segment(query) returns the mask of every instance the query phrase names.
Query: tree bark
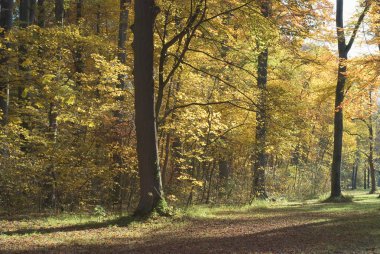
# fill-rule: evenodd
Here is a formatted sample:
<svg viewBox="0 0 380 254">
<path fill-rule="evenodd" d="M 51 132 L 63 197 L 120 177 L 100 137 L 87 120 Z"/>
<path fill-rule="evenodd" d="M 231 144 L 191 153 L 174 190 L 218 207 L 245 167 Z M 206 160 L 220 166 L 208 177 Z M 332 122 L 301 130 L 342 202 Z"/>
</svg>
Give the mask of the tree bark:
<svg viewBox="0 0 380 254">
<path fill-rule="evenodd" d="M 37 4 L 36 0 L 30 0 L 29 17 L 29 25 L 31 25 L 35 23 L 36 19 L 36 6 L 37 8 L 36 2 Z"/>
<path fill-rule="evenodd" d="M 153 69 L 154 55 L 154 40 L 153 36 L 154 32 L 153 28 L 156 17 L 160 9 L 156 5 L 154 0 L 141 0 L 135 2 L 134 6 L 135 10 L 135 22 L 133 27 L 134 37 L 133 50 L 134 48 L 134 73 L 135 95 L 135 120 L 137 144 L 137 149 L 140 184 L 140 200 L 135 213 L 139 215 L 151 213 L 154 209 L 160 212 L 164 212 L 165 201 L 163 195 L 161 175 L 159 164 L 159 159 L 157 142 L 156 119 L 154 107 L 154 73 Z"/>
<path fill-rule="evenodd" d="M 63 25 L 64 21 L 64 0 L 55 0 L 55 15 L 56 21 L 59 25 Z"/>
<path fill-rule="evenodd" d="M 360 26 L 370 6 L 370 1 L 366 1 L 365 7 L 356 24 L 348 44 L 346 42 L 343 15 L 343 0 L 337 0 L 336 3 L 337 7 L 336 14 L 336 19 L 337 37 L 339 56 L 338 75 L 335 96 L 334 132 L 334 139 L 333 158 L 331 170 L 331 192 L 330 199 L 340 198 L 342 196 L 341 187 L 341 170 L 342 156 L 343 134 L 343 111 L 342 104 L 344 100 L 344 93 L 346 78 L 348 54 L 353 44 Z"/>
<path fill-rule="evenodd" d="M 376 183 L 376 171 L 374 165 L 374 136 L 373 129 L 372 110 L 373 103 L 372 94 L 372 88 L 371 86 L 369 93 L 370 110 L 369 117 L 368 127 L 369 137 L 369 155 L 368 160 L 370 172 L 371 182 L 371 187 L 370 194 L 372 194 L 376 193 L 377 188 Z"/>
<path fill-rule="evenodd" d="M 130 0 L 120 0 L 120 8 L 119 25 L 118 48 L 118 59 L 122 64 L 126 64 L 126 46 L 127 38 L 128 22 L 129 12 L 127 3 L 130 3 Z M 115 143 L 117 144 L 118 150 L 114 153 L 113 157 L 113 161 L 119 168 L 124 167 L 124 163 L 121 152 L 123 147 L 125 146 L 124 142 L 125 136 L 123 131 L 115 131 Z M 118 174 L 118 179 L 119 183 L 116 190 L 119 194 L 119 211 L 122 215 L 123 207 L 123 202 L 125 194 L 124 190 L 126 175 L 123 171 Z M 122 108 L 118 110 L 114 111 L 114 116 L 116 119 L 116 129 L 120 130 L 125 120 Z M 122 90 L 126 90 L 125 82 L 125 78 L 120 74 L 118 87 Z M 121 108 L 124 101 L 124 96 L 120 96 L 116 98 Z"/>
<path fill-rule="evenodd" d="M 83 58 L 83 49 L 82 45 L 79 44 L 75 50 L 74 55 L 74 62 L 75 72 L 78 73 L 83 73 L 85 68 Z M 79 25 L 83 15 L 83 0 L 76 0 L 76 21 L 77 25 Z M 79 88 L 82 84 L 80 77 L 78 77 L 77 84 L 77 85 Z"/>
<path fill-rule="evenodd" d="M 253 197 L 255 198 L 264 199 L 268 197 L 266 192 L 265 173 L 265 168 L 267 164 L 266 144 L 267 142 L 267 128 L 268 124 L 267 120 L 267 87 L 268 65 L 268 46 L 259 54 L 258 59 L 258 74 L 257 83 L 259 91 L 259 106 L 258 111 L 256 114 L 256 137 L 254 158 L 253 169 Z M 266 0 L 261 2 L 261 10 L 262 14 L 265 18 L 269 18 L 270 14 L 271 4 L 270 0 Z"/>
<path fill-rule="evenodd" d="M 30 16 L 31 4 L 31 0 L 20 0 L 20 5 L 19 12 L 20 18 L 19 16 L 20 22 L 20 26 L 23 28 L 25 28 L 29 26 L 30 24 Z"/>
<path fill-rule="evenodd" d="M 38 0 L 37 7 L 37 12 L 38 10 L 37 17 L 37 23 L 39 27 L 45 27 L 46 14 L 45 7 L 45 0 Z"/>
<path fill-rule="evenodd" d="M 129 12 L 128 5 L 130 4 L 131 0 L 120 0 L 120 6 L 119 27 L 118 48 L 118 58 L 121 63 L 126 64 L 126 56 L 127 58 L 126 49 L 126 44 L 128 37 L 127 31 L 128 29 L 128 24 Z M 123 85 L 125 85 L 124 82 Z"/>
<path fill-rule="evenodd" d="M 82 15 L 83 7 L 83 0 L 76 0 L 76 21 L 78 25 L 80 21 L 80 19 L 84 16 Z"/>
</svg>

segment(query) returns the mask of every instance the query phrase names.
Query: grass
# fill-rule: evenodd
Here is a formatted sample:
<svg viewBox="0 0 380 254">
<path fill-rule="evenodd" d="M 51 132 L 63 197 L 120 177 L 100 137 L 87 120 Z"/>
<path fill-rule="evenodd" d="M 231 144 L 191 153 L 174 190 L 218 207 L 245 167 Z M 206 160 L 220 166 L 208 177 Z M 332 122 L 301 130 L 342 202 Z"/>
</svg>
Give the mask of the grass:
<svg viewBox="0 0 380 254">
<path fill-rule="evenodd" d="M 153 217 L 143 220 L 127 217 L 120 219 L 116 217 L 104 217 L 71 215 L 34 219 L 0 221 L 0 253 L 7 253 L 153 253 L 284 253 L 380 253 L 380 201 L 377 195 L 370 195 L 363 192 L 357 191 L 344 194 L 353 196 L 351 203 L 324 203 L 319 200 L 312 200 L 304 202 L 271 202 L 259 201 L 250 206 L 220 206 L 216 207 L 204 206 L 194 206 L 170 218 Z"/>
</svg>

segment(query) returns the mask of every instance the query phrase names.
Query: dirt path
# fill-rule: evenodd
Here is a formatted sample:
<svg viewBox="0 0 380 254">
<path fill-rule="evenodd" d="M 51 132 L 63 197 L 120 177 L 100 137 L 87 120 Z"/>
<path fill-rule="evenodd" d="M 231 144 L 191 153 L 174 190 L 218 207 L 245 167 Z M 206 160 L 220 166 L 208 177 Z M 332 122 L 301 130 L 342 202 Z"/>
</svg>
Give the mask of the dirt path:
<svg viewBox="0 0 380 254">
<path fill-rule="evenodd" d="M 236 210 L 230 209 L 218 209 L 204 216 L 162 221 L 151 221 L 147 223 L 125 227 L 113 226 L 100 227 L 76 228 L 65 230 L 61 228 L 49 231 L 36 230 L 36 234 L 13 234 L 9 232 L 5 235 L 0 237 L 0 249 L 5 253 L 169 253 L 335 253 L 380 253 L 380 202 L 373 202 L 369 204 L 349 204 L 333 205 L 319 204 L 290 207 Z"/>
</svg>

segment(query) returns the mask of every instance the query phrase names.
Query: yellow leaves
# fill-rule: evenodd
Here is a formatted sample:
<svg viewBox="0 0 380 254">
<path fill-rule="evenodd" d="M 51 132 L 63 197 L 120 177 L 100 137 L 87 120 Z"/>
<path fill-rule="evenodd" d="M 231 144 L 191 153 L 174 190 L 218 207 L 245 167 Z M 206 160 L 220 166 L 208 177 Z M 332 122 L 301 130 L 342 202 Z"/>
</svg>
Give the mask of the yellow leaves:
<svg viewBox="0 0 380 254">
<path fill-rule="evenodd" d="M 88 125 L 89 128 L 94 128 L 96 126 L 94 122 L 89 122 Z"/>
<path fill-rule="evenodd" d="M 171 202 L 175 202 L 179 200 L 175 195 L 168 195 L 167 194 L 166 199 Z"/>
<path fill-rule="evenodd" d="M 183 173 L 177 178 L 177 179 L 181 181 L 185 181 L 190 182 L 192 186 L 197 187 L 202 187 L 203 185 L 203 181 L 200 181 L 195 178 L 194 178 L 187 174 Z"/>
<path fill-rule="evenodd" d="M 75 104 L 76 98 L 74 95 L 71 95 L 66 102 L 67 104 L 71 106 Z"/>
<path fill-rule="evenodd" d="M 43 74 L 42 80 L 41 78 L 42 84 L 47 85 L 49 85 L 56 77 L 56 75 L 52 74 L 45 74 L 44 76 Z"/>
</svg>

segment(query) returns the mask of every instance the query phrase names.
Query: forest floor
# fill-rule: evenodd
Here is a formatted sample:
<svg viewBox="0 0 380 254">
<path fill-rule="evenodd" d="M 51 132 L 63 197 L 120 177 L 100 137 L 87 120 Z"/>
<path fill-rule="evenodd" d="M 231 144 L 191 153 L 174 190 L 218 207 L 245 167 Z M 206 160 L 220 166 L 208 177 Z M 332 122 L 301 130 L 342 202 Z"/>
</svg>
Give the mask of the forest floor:
<svg viewBox="0 0 380 254">
<path fill-rule="evenodd" d="M 354 202 L 350 203 L 331 204 L 321 203 L 316 200 L 299 203 L 272 202 L 242 207 L 193 207 L 183 215 L 172 218 L 152 218 L 146 221 L 134 221 L 130 218 L 120 219 L 105 218 L 100 221 L 97 217 L 74 216 L 68 216 L 34 219 L 12 220 L 0 220 L 0 253 L 372 253 L 380 253 L 380 200 L 377 195 L 368 195 L 363 192 L 354 192 Z"/>
</svg>

